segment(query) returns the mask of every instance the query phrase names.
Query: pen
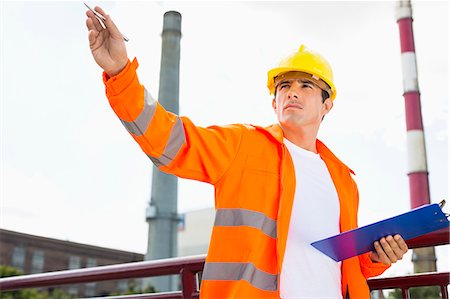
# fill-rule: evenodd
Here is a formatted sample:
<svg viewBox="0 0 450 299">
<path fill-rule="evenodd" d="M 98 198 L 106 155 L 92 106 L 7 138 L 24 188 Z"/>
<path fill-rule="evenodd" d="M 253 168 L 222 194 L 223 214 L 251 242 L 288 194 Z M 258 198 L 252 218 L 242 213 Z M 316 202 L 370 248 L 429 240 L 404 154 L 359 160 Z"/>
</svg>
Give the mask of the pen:
<svg viewBox="0 0 450 299">
<path fill-rule="evenodd" d="M 106 27 L 106 24 L 105 26 L 104 21 L 107 19 L 100 14 L 94 10 L 84 2 L 83 2 L 86 7 L 97 17 L 104 27 Z M 122 36 L 125 42 L 128 42 L 129 40 L 126 36 L 122 34 Z"/>
</svg>

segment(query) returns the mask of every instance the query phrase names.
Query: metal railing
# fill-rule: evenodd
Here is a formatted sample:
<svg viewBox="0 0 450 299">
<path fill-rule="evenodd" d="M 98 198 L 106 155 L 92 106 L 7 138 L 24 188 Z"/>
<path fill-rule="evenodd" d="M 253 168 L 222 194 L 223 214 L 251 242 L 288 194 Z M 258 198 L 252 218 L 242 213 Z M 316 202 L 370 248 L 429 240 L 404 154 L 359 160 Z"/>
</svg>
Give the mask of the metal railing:
<svg viewBox="0 0 450 299">
<path fill-rule="evenodd" d="M 447 299 L 448 297 L 447 286 L 450 280 L 450 273 L 448 272 L 435 273 L 434 271 L 429 273 L 423 273 L 404 276 L 400 277 L 396 277 L 373 279 L 369 279 L 368 283 L 371 290 L 394 289 L 396 288 L 401 290 L 403 299 L 404 298 L 410 299 L 409 293 L 409 289 L 415 287 L 435 286 L 439 286 L 442 294 L 442 298 Z"/>
<path fill-rule="evenodd" d="M 128 263 L 73 270 L 69 270 L 10 277 L 0 279 L 0 291 L 9 291 L 27 288 L 40 287 L 48 287 L 57 285 L 96 282 L 108 280 L 139 278 L 179 274 L 181 279 L 181 291 L 117 296 L 111 296 L 106 298 L 117 299 L 149 299 L 162 298 L 166 299 L 173 298 L 199 298 L 197 273 L 201 272 L 205 261 L 205 255 L 194 256 Z M 397 288 L 401 289 L 404 298 L 409 298 L 409 288 L 424 286 L 440 286 L 443 299 L 448 299 L 447 287 L 450 283 L 450 271 L 440 273 L 426 273 L 397 277 L 369 279 L 368 283 L 371 290 L 379 290 Z M 449 244 L 449 228 L 407 241 L 409 249 Z"/>
<path fill-rule="evenodd" d="M 119 296 L 111 296 L 107 298 L 136 298 L 140 299 L 149 298 L 198 298 L 197 281 L 196 277 L 198 272 L 202 271 L 205 259 L 205 255 L 198 256 L 182 257 L 139 262 L 127 263 L 72 270 L 59 271 L 28 275 L 16 276 L 0 279 L 0 291 L 9 291 L 27 288 L 46 287 L 67 284 L 83 283 L 122 279 L 140 278 L 178 274 L 181 276 L 182 291 Z"/>
<path fill-rule="evenodd" d="M 431 272 L 429 273 L 425 273 L 415 274 L 397 277 L 381 278 L 372 278 L 368 280 L 368 285 L 371 290 L 400 289 L 402 293 L 402 297 L 406 299 L 410 299 L 409 288 L 432 286 L 439 286 L 441 291 L 442 299 L 448 299 L 448 294 L 447 287 L 450 283 L 450 272 Z M 449 244 L 450 235 L 448 227 L 435 232 L 413 239 L 407 241 L 408 247 L 411 249 Z"/>
</svg>

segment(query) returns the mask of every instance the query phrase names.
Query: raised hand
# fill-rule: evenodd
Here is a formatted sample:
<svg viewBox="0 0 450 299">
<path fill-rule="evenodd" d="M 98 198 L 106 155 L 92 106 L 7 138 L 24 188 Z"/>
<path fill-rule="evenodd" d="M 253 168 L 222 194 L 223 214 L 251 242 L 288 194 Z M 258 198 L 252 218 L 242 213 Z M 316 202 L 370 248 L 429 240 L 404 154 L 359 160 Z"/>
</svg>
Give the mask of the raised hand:
<svg viewBox="0 0 450 299">
<path fill-rule="evenodd" d="M 86 25 L 89 31 L 88 35 L 90 48 L 95 61 L 110 77 L 114 76 L 124 69 L 128 61 L 126 46 L 122 35 L 112 20 L 110 16 L 105 13 L 102 8 L 97 6 L 93 9 L 105 18 L 104 23 L 105 29 L 91 10 L 86 11 L 87 18 Z"/>
</svg>

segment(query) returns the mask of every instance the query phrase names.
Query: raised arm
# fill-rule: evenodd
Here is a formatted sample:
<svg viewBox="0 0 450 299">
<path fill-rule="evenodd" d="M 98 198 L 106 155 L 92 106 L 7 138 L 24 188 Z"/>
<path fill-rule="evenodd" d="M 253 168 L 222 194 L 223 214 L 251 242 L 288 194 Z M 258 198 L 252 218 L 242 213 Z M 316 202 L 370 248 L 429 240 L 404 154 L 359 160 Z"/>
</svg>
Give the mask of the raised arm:
<svg viewBox="0 0 450 299">
<path fill-rule="evenodd" d="M 136 71 L 138 64 L 136 59 L 131 62 L 128 58 L 123 37 L 109 16 L 100 7 L 95 7 L 96 11 L 106 18 L 104 27 L 91 11 L 85 12 L 88 18 L 86 24 L 89 30 L 89 45 L 96 63 L 104 70 L 103 78 L 109 103 L 122 123 L 144 152 L 160 170 L 180 177 L 198 180 L 214 184 L 222 177 L 237 155 L 243 135 L 244 125 L 234 125 L 223 127 L 218 126 L 206 128 L 195 126 L 187 117 L 181 117 L 165 110 L 140 83 Z"/>
</svg>

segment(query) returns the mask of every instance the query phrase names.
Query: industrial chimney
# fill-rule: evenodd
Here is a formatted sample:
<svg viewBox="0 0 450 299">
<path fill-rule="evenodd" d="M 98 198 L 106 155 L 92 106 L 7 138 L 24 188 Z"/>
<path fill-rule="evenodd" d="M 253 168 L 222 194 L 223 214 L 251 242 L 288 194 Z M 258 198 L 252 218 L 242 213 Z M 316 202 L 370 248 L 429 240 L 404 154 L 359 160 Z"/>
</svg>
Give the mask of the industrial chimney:
<svg viewBox="0 0 450 299">
<path fill-rule="evenodd" d="M 178 223 L 177 202 L 177 177 L 161 172 L 157 167 L 153 166 L 151 199 L 146 212 L 146 219 L 149 225 L 148 242 L 146 260 L 150 260 L 174 257 L 177 256 L 177 227 Z M 158 100 L 167 110 L 176 114 L 179 114 L 179 76 L 180 54 L 181 24 L 181 13 L 174 11 L 169 11 L 164 14 L 162 37 L 162 46 L 159 91 Z M 158 291 L 170 291 L 175 289 L 178 283 L 176 276 L 157 277 L 149 279 L 149 283 L 153 285 Z"/>
<path fill-rule="evenodd" d="M 423 128 L 419 88 L 412 22 L 412 10 L 410 0 L 400 0 L 396 9 L 396 16 L 400 34 L 401 55 L 402 63 L 403 85 L 406 114 L 407 140 L 408 164 L 408 171 L 410 191 L 410 204 L 412 209 L 422 205 L 430 203 L 430 197 L 428 175 L 425 142 Z M 412 258 L 415 273 L 424 272 L 432 272 L 436 271 L 436 259 L 434 247 L 414 249 Z"/>
</svg>

